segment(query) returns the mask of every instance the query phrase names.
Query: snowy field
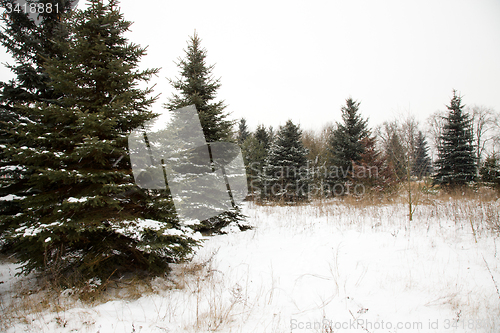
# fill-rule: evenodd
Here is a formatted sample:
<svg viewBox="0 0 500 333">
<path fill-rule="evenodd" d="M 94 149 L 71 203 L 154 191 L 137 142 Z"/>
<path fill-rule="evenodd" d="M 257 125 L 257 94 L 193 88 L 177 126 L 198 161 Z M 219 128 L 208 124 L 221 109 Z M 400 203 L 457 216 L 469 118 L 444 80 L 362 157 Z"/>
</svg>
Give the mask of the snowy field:
<svg viewBox="0 0 500 333">
<path fill-rule="evenodd" d="M 247 202 L 244 211 L 254 228 L 248 231 L 207 238 L 191 264 L 176 265 L 168 278 L 156 278 L 150 286 L 136 281 L 120 289 L 109 287 L 105 299 L 88 304 L 75 300 L 70 291 L 65 291 L 58 297 L 26 291 L 33 288 L 31 279 L 13 277 L 17 264 L 5 262 L 0 266 L 0 290 L 2 295 L 0 332 L 250 332 L 482 332 L 500 332 L 500 240 L 490 227 L 500 225 L 500 201 L 450 200 L 434 200 L 418 206 L 413 221 L 408 223 L 406 206 L 399 204 L 370 206 L 332 202 L 316 202 L 307 206 L 282 207 L 258 206 Z"/>
</svg>

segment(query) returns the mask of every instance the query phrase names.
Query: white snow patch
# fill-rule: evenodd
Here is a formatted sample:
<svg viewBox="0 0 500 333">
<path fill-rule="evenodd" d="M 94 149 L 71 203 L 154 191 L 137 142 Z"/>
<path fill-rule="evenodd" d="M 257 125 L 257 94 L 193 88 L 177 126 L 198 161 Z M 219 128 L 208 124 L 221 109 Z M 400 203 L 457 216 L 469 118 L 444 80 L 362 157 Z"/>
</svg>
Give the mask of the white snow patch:
<svg viewBox="0 0 500 333">
<path fill-rule="evenodd" d="M 0 201 L 7 201 L 20 200 L 24 198 L 16 195 L 9 194 L 9 195 L 1 197 L 0 196 Z"/>
<path fill-rule="evenodd" d="M 71 310 L 32 314 L 5 331 L 10 332 L 44 330 L 48 332 L 209 332 L 315 332 L 485 332 L 500 332 L 500 299 L 494 283 L 500 283 L 500 239 L 478 227 L 476 244 L 468 220 L 459 220 L 453 212 L 473 206 L 478 215 L 483 210 L 497 216 L 499 203 L 488 207 L 473 204 L 447 203 L 430 206 L 419 205 L 411 223 L 407 222 L 406 207 L 402 205 L 358 207 L 334 203 L 325 206 L 265 207 L 246 204 L 243 211 L 255 229 L 207 238 L 191 263 L 173 265 L 170 277 L 155 279 L 152 284 L 153 292 L 134 300 L 115 300 L 95 306 L 76 304 Z M 152 220 L 130 221 L 130 228 L 160 228 L 162 223 Z M 190 274 L 189 265 L 203 267 Z M 1 293 L 7 289 L 0 284 Z M 122 225 L 122 231 L 131 231 Z"/>
</svg>

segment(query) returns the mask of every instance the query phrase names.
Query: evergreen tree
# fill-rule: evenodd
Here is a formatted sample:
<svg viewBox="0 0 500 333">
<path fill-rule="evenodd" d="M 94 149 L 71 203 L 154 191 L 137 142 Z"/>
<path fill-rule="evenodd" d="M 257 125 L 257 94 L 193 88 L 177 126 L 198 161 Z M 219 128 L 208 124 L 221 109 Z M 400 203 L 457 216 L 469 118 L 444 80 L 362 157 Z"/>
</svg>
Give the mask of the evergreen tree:
<svg viewBox="0 0 500 333">
<path fill-rule="evenodd" d="M 268 155 L 270 143 L 270 132 L 262 125 L 258 125 L 256 131 L 248 136 L 241 146 L 247 175 L 247 180 L 249 193 L 252 197 L 262 189 L 262 178 L 265 161 Z"/>
<path fill-rule="evenodd" d="M 201 40 L 195 32 L 193 36 L 189 38 L 187 50 L 184 50 L 185 54 L 185 59 L 179 59 L 177 65 L 180 70 L 180 77 L 173 80 L 169 80 L 172 85 L 178 92 L 171 97 L 165 106 L 168 110 L 173 111 L 186 106 L 195 105 L 197 110 L 205 138 L 206 142 L 232 141 L 232 134 L 231 130 L 234 124 L 230 121 L 226 119 L 228 115 L 223 111 L 226 107 L 222 101 L 215 102 L 218 89 L 221 87 L 220 79 L 213 79 L 212 72 L 214 65 L 206 65 L 207 51 L 201 47 Z M 202 232 L 210 233 L 219 232 L 232 222 L 236 223 L 241 230 L 248 228 L 241 223 L 245 217 L 241 214 L 240 207 L 236 206 L 231 210 L 202 222 L 194 228 Z"/>
<path fill-rule="evenodd" d="M 226 141 L 231 141 L 231 130 L 233 123 L 227 120 L 227 114 L 223 112 L 226 107 L 222 101 L 215 102 L 217 91 L 221 87 L 220 79 L 214 79 L 212 75 L 213 65 L 207 65 L 206 62 L 207 51 L 201 47 L 201 40 L 196 33 L 190 38 L 184 59 L 179 59 L 177 65 L 180 69 L 181 78 L 176 78 L 176 80 L 169 80 L 172 85 L 179 93 L 172 96 L 166 105 L 167 109 L 172 111 L 190 105 L 195 105 L 198 112 L 202 128 L 207 142 Z"/>
<path fill-rule="evenodd" d="M 331 167 L 336 168 L 339 178 L 342 178 L 350 172 L 352 173 L 353 162 L 358 162 L 361 158 L 361 154 L 365 151 L 361 140 L 368 136 L 367 120 L 363 120 L 359 114 L 359 103 L 351 98 L 346 99 L 346 105 L 341 107 L 342 115 L 342 123 L 337 123 L 336 127 L 329 142 L 329 147 L 332 157 L 330 163 Z M 339 179 L 332 179 L 335 183 Z M 347 179 L 343 179 L 345 182 Z"/>
<path fill-rule="evenodd" d="M 413 175 L 421 179 L 429 175 L 432 171 L 431 166 L 431 161 L 428 153 L 429 149 L 427 142 L 425 137 L 421 131 L 419 131 L 417 136 L 415 153 L 413 169 Z"/>
<path fill-rule="evenodd" d="M 245 118 L 241 118 L 239 123 L 237 135 L 237 140 L 238 144 L 242 145 L 244 141 L 248 138 L 250 134 L 247 127 Z"/>
<path fill-rule="evenodd" d="M 264 165 L 264 163 L 268 153 L 263 144 L 257 138 L 255 134 L 251 134 L 243 143 L 241 147 L 244 161 L 246 169 L 247 179 L 249 194 L 253 196 L 254 192 L 261 188 L 261 179 L 260 179 Z"/>
<path fill-rule="evenodd" d="M 255 133 L 255 137 L 257 140 L 263 147 L 266 151 L 269 149 L 271 141 L 272 133 L 272 127 L 268 130 L 266 130 L 265 126 L 264 126 L 260 124 L 260 125 L 257 126 Z"/>
<path fill-rule="evenodd" d="M 388 163 L 394 171 L 395 175 L 399 181 L 405 180 L 407 177 L 407 153 L 401 141 L 400 135 L 396 129 L 392 129 L 390 133 L 389 139 L 386 144 L 386 158 Z"/>
<path fill-rule="evenodd" d="M 481 180 L 485 183 L 490 184 L 494 186 L 500 190 L 500 158 L 495 154 L 491 154 L 493 155 L 488 156 L 480 169 Z"/>
<path fill-rule="evenodd" d="M 16 75 L 14 79 L 8 82 L 0 82 L 0 197 L 9 196 L 12 200 L 0 201 L 0 234 L 6 229 L 11 216 L 21 212 L 20 199 L 31 193 L 31 187 L 27 183 L 30 177 L 28 170 L 20 166 L 9 158 L 4 149 L 13 143 L 16 137 L 12 135 L 13 128 L 20 123 L 26 123 L 30 121 L 30 115 L 21 118 L 18 109 L 18 104 L 24 104 L 43 101 L 47 103 L 54 103 L 61 94 L 55 92 L 50 83 L 50 78 L 43 68 L 46 59 L 59 57 L 65 52 L 53 41 L 59 41 L 67 37 L 67 32 L 60 26 L 60 17 L 75 5 L 73 1 L 58 0 L 42 1 L 46 9 L 38 15 L 41 21 L 37 23 L 22 9 L 16 9 L 17 2 L 10 0 L 0 0 L 0 4 L 6 9 L 2 18 L 3 28 L 0 32 L 0 42 L 14 59 L 15 64 L 6 66 Z"/>
<path fill-rule="evenodd" d="M 387 164 L 383 154 L 376 150 L 376 138 L 371 136 L 367 136 L 360 141 L 363 144 L 364 150 L 359 161 L 354 163 L 353 192 L 357 194 L 368 192 L 386 192 L 392 189 L 397 182 L 392 166 Z M 361 190 L 356 187 L 360 185 L 362 185 Z"/>
<path fill-rule="evenodd" d="M 472 132 L 472 125 L 470 116 L 463 109 L 462 99 L 454 89 L 452 98 L 448 107 L 449 112 L 445 120 L 445 125 L 441 139 L 441 143 L 438 149 L 438 159 L 436 163 L 437 172 L 434 176 L 434 183 L 450 188 L 463 186 L 470 182 L 474 181 L 476 177 L 476 161 L 474 152 Z"/>
<path fill-rule="evenodd" d="M 115 1 L 91 0 L 86 11 L 78 10 L 64 20 L 64 26 L 70 34 L 68 39 L 57 44 L 58 48 L 65 50 L 64 56 L 47 59 L 45 66 L 51 87 L 60 97 L 57 103 L 40 102 L 23 104 L 18 111 L 22 117 L 29 117 L 30 121 L 15 127 L 16 141 L 7 150 L 8 156 L 32 173 L 29 183 L 35 193 L 22 200 L 23 211 L 15 216 L 9 234 L 25 272 L 40 268 L 73 279 L 78 279 L 96 276 L 103 279 L 129 271 L 135 272 L 139 270 L 154 273 L 164 273 L 168 268 L 168 262 L 182 258 L 189 253 L 196 242 L 177 221 L 171 201 L 159 192 L 141 190 L 135 185 L 127 150 L 127 135 L 155 116 L 149 109 L 155 98 L 148 97 L 152 89 L 137 89 L 138 82 L 148 82 L 158 69 L 139 71 L 137 67 L 146 50 L 122 37 L 132 24 L 124 20 Z"/>
<path fill-rule="evenodd" d="M 263 197 L 272 200 L 279 200 L 283 202 L 293 202 L 307 200 L 308 196 L 308 187 L 309 179 L 307 167 L 307 149 L 303 147 L 301 136 L 301 131 L 299 127 L 293 124 L 292 120 L 288 120 L 286 124 L 280 127 L 275 139 L 271 145 L 268 157 L 267 156 L 264 172 Z"/>
</svg>

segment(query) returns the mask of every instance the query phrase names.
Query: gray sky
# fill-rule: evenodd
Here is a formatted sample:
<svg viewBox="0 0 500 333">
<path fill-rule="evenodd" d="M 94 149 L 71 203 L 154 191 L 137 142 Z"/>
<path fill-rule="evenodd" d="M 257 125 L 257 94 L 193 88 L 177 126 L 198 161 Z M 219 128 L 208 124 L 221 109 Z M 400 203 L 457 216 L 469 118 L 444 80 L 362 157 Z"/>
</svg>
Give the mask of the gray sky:
<svg viewBox="0 0 500 333">
<path fill-rule="evenodd" d="M 216 64 L 213 76 L 222 78 L 219 99 L 224 99 L 233 119 L 245 117 L 252 129 L 258 124 L 278 126 L 290 118 L 304 129 L 319 129 L 326 123 L 340 120 L 340 109 L 349 95 L 361 102 L 360 110 L 363 116 L 370 118 L 370 126 L 374 126 L 399 114 L 413 113 L 422 123 L 433 111 L 445 109 L 455 88 L 462 94 L 466 105 L 480 104 L 500 111 L 500 0 L 369 1 L 353 0 L 329 1 L 207 1 L 121 0 L 121 7 L 126 19 L 134 22 L 129 39 L 143 46 L 149 45 L 148 54 L 141 63 L 146 67 L 162 67 L 159 76 L 153 80 L 157 85 L 154 92 L 162 94 L 154 111 L 161 111 L 161 106 L 173 92 L 166 79 L 179 75 L 174 61 L 183 54 L 188 37 L 196 30 L 208 52 L 208 64 Z M 6 77 L 5 70 L 1 70 L 2 80 Z M 3 52 L 1 58 L 3 63 L 7 58 Z M 80 0 L 79 9 L 84 6 Z"/>
</svg>

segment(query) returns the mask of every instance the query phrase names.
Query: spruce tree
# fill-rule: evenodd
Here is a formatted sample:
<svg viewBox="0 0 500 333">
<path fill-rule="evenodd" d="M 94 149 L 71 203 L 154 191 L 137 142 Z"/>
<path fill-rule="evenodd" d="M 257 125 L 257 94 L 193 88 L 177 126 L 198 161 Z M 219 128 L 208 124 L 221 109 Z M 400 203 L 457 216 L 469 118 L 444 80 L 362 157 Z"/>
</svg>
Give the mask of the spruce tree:
<svg viewBox="0 0 500 333">
<path fill-rule="evenodd" d="M 262 125 L 258 125 L 255 133 L 251 133 L 243 143 L 241 147 L 247 174 L 247 180 L 249 193 L 253 198 L 262 188 L 262 179 L 265 162 L 268 155 L 270 143 L 270 132 Z"/>
<path fill-rule="evenodd" d="M 272 130 L 271 128 L 268 130 L 261 124 L 257 126 L 255 133 L 255 137 L 257 140 L 263 147 L 266 151 L 268 150 L 271 142 Z"/>
<path fill-rule="evenodd" d="M 226 107 L 223 101 L 215 101 L 218 89 L 221 87 L 220 79 L 214 79 L 212 73 L 214 65 L 207 65 L 206 61 L 207 53 L 206 49 L 201 47 L 201 40 L 195 31 L 193 36 L 189 38 L 187 50 L 184 50 L 185 54 L 185 59 L 179 59 L 178 65 L 181 77 L 174 80 L 169 80 L 171 84 L 178 92 L 171 97 L 165 107 L 171 111 L 190 105 L 195 105 L 199 115 L 201 125 L 207 142 L 227 141 L 231 141 L 231 131 L 233 123 L 226 119 L 228 115 L 223 111 Z"/>
<path fill-rule="evenodd" d="M 155 99 L 148 97 L 152 89 L 141 90 L 136 86 L 140 82 L 148 82 L 158 69 L 137 70 L 139 62 L 146 49 L 128 42 L 124 35 L 132 23 L 125 21 L 117 6 L 119 1 L 90 0 L 86 11 L 79 10 L 64 19 L 63 24 L 70 33 L 68 40 L 57 42 L 59 48 L 65 50 L 64 56 L 49 58 L 44 65 L 52 88 L 60 97 L 57 103 L 38 102 L 25 104 L 19 107 L 20 116 L 29 118 L 31 122 L 19 124 L 15 129 L 16 142 L 6 150 L 12 159 L 32 173 L 29 183 L 35 193 L 22 200 L 23 211 L 15 216 L 14 227 L 9 232 L 9 237 L 15 244 L 15 250 L 23 264 L 23 271 L 42 270 L 76 280 L 95 276 L 104 279 L 127 272 L 143 271 L 153 273 L 164 273 L 168 268 L 168 263 L 182 258 L 191 252 L 195 241 L 175 217 L 173 205 L 160 193 L 140 189 L 134 182 L 127 147 L 128 134 L 155 116 L 149 109 Z"/>
<path fill-rule="evenodd" d="M 420 179 L 429 175 L 432 170 L 431 165 L 431 161 L 428 153 L 429 149 L 427 142 L 425 137 L 421 131 L 419 131 L 417 136 L 415 154 L 412 174 Z"/>
<path fill-rule="evenodd" d="M 480 169 L 481 180 L 485 183 L 495 187 L 500 190 L 500 158 L 495 154 L 490 154 L 485 160 L 485 161 Z"/>
<path fill-rule="evenodd" d="M 238 144 L 242 145 L 244 141 L 248 138 L 250 134 L 248 130 L 248 128 L 246 124 L 246 120 L 245 118 L 241 118 L 239 122 L 237 136 L 237 140 Z"/>
<path fill-rule="evenodd" d="M 2 7 L 6 9 L 2 18 L 3 28 L 0 32 L 0 42 L 16 62 L 5 66 L 15 74 L 15 78 L 8 82 L 0 82 L 0 197 L 9 196 L 9 200 L 0 201 L 0 235 L 11 221 L 11 216 L 21 212 L 20 200 L 32 192 L 31 186 L 27 183 L 30 177 L 29 171 L 23 168 L 9 158 L 5 151 L 6 147 L 15 141 L 15 137 L 11 134 L 16 126 L 20 123 L 26 123 L 30 121 L 30 115 L 20 117 L 17 105 L 38 102 L 55 103 L 60 96 L 50 84 L 50 78 L 44 68 L 45 61 L 49 58 L 61 57 L 64 52 L 55 42 L 65 39 L 67 35 L 60 23 L 60 18 L 74 6 L 74 1 L 59 0 L 42 1 L 45 10 L 39 14 L 38 24 L 22 9 L 16 7 L 17 2 L 10 0 L 0 0 Z"/>
<path fill-rule="evenodd" d="M 408 159 L 407 152 L 401 141 L 401 137 L 396 128 L 393 128 L 389 133 L 389 138 L 386 143 L 385 152 L 387 161 L 393 170 L 395 175 L 399 181 L 406 180 L 408 168 L 407 157 Z"/>
<path fill-rule="evenodd" d="M 301 137 L 301 131 L 299 127 L 293 124 L 292 120 L 288 120 L 285 125 L 280 127 L 275 139 L 271 145 L 268 156 L 266 160 L 264 172 L 263 197 L 270 200 L 277 200 L 283 202 L 294 202 L 308 200 L 308 192 L 309 178 L 307 166 L 307 150 L 303 145 Z"/>
<path fill-rule="evenodd" d="M 191 105 L 195 105 L 200 121 L 206 142 L 210 143 L 223 141 L 232 142 L 232 129 L 234 122 L 227 120 L 228 114 L 224 111 L 226 107 L 223 101 L 215 101 L 217 97 L 217 92 L 221 85 L 219 79 L 214 79 L 212 73 L 214 65 L 206 65 L 207 50 L 201 47 L 201 40 L 195 31 L 193 36 L 189 37 L 188 46 L 185 51 L 185 57 L 179 59 L 177 65 L 180 70 L 180 77 L 169 81 L 173 87 L 177 90 L 165 105 L 166 108 L 172 112 L 175 118 L 175 111 L 183 107 Z M 203 221 L 199 224 L 194 226 L 195 229 L 205 233 L 215 233 L 222 232 L 223 228 L 234 222 L 242 231 L 248 227 L 243 224 L 244 217 L 239 206 L 236 206 L 231 209 L 219 215 Z"/>
<path fill-rule="evenodd" d="M 251 134 L 243 143 L 241 147 L 244 161 L 246 169 L 247 179 L 249 194 L 252 195 L 261 188 L 261 176 L 264 165 L 265 160 L 268 152 L 265 148 L 264 144 L 258 140 L 255 134 Z"/>
<path fill-rule="evenodd" d="M 358 162 L 361 158 L 364 148 L 361 140 L 368 136 L 367 120 L 362 119 L 359 113 L 359 107 L 360 103 L 349 97 L 346 101 L 346 105 L 341 107 L 342 117 L 342 123 L 337 123 L 336 128 L 333 132 L 329 142 L 329 149 L 331 153 L 330 167 L 336 169 L 340 179 L 331 179 L 332 182 L 342 181 L 343 182 L 347 181 L 344 176 L 352 172 L 353 162 Z"/>
<path fill-rule="evenodd" d="M 474 150 L 472 132 L 472 122 L 469 114 L 463 111 L 464 107 L 462 103 L 462 98 L 454 89 L 452 98 L 448 107 L 449 112 L 445 120 L 445 124 L 441 138 L 441 143 L 438 149 L 438 159 L 436 163 L 437 172 L 434 176 L 434 183 L 449 188 L 454 188 L 464 186 L 476 179 L 476 160 Z"/>
<path fill-rule="evenodd" d="M 373 192 L 378 193 L 390 191 L 397 181 L 393 171 L 392 166 L 387 164 L 384 154 L 378 151 L 376 147 L 376 137 L 368 136 L 361 140 L 364 150 L 359 161 L 354 163 L 354 173 L 352 190 L 354 194 L 361 194 Z M 356 187 L 358 186 L 363 186 L 360 188 Z"/>
</svg>

